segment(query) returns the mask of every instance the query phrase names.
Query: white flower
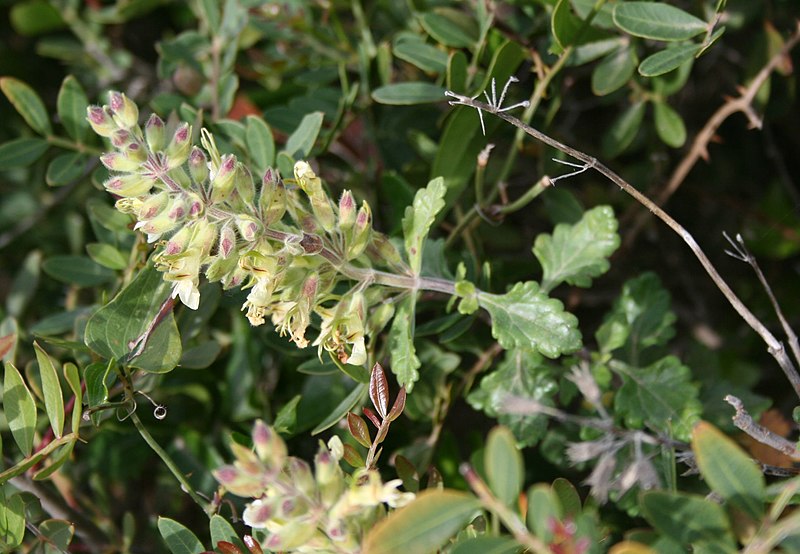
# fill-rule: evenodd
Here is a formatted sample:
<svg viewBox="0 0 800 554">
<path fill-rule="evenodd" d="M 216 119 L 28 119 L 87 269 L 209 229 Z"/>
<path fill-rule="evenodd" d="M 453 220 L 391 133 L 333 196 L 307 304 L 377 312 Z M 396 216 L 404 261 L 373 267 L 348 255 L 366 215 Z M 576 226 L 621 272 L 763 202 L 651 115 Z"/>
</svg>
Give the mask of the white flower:
<svg viewBox="0 0 800 554">
<path fill-rule="evenodd" d="M 193 279 L 185 278 L 176 281 L 173 287 L 172 298 L 179 296 L 182 303 L 189 308 L 193 310 L 198 309 L 200 297 L 200 293 L 197 284 Z"/>
</svg>

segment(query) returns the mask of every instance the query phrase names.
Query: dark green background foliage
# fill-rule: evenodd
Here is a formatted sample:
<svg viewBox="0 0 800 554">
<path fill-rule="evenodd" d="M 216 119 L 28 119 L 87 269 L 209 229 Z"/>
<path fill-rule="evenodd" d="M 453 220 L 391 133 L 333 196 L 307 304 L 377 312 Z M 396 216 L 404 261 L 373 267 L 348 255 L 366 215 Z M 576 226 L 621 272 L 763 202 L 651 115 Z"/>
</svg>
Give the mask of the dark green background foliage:
<svg viewBox="0 0 800 554">
<path fill-rule="evenodd" d="M 404 414 L 390 428 L 378 466 L 385 482 L 400 475 L 409 491 L 442 481 L 447 489 L 471 490 L 459 465 L 469 460 L 503 505 L 515 512 L 524 483 L 530 510 L 517 516 L 546 545 L 560 541 L 552 522 L 575 522 L 568 540 L 588 539 L 593 553 L 627 537 L 663 552 L 688 546 L 728 552 L 743 539 L 729 515 L 759 520 L 782 489 L 714 428 L 734 436 L 726 394 L 736 395 L 755 418 L 772 406 L 787 422 L 798 401 L 759 338 L 735 313 L 679 237 L 613 184 L 590 170 L 543 188 L 537 181 L 571 172 L 563 154 L 526 136 L 489 113 L 447 105 L 444 90 L 473 96 L 516 76 L 504 104 L 533 103 L 509 112 L 555 138 L 599 159 L 644 193 L 658 199 L 681 162 L 702 155 L 661 205 L 690 231 L 737 294 L 770 329 L 779 329 L 767 296 L 748 267 L 725 255 L 724 231 L 743 234 L 790 323 L 798 322 L 800 238 L 800 115 L 793 66 L 800 62 L 796 49 L 780 61 L 749 103 L 762 128 L 752 130 L 742 112 L 727 118 L 698 146 L 691 145 L 713 113 L 748 85 L 791 35 L 800 12 L 795 1 L 608 2 L 594 15 L 592 0 L 479 1 L 125 1 L 27 0 L 0 4 L 0 220 L 0 344 L 6 362 L 1 430 L 4 471 L 53 438 L 54 419 L 70 430 L 73 392 L 81 385 L 84 410 L 123 400 L 125 371 L 134 371 L 133 386 L 167 407 L 167 418 L 159 422 L 142 394 L 137 415 L 197 491 L 211 498 L 219 485 L 210 472 L 231 459 L 229 442 L 248 443 L 254 420 L 264 419 L 285 438 L 291 454 L 311 461 L 321 439 L 335 434 L 356 448 L 340 418 L 368 404 L 366 383 L 373 361 L 385 365 L 393 399 L 401 383 L 410 388 Z M 151 250 L 102 185 L 109 173 L 97 158 L 111 148 L 85 123 L 86 104 L 105 104 L 107 90 L 120 90 L 139 105 L 141 124 L 154 112 L 173 128 L 180 120 L 212 131 L 221 153 L 234 153 L 259 181 L 268 165 L 290 179 L 295 161 L 310 159 L 335 205 L 345 189 L 372 207 L 372 226 L 405 252 L 411 274 L 453 282 L 458 301 L 432 290 L 388 293 L 378 286 L 365 292 L 372 315 L 382 302 L 394 306 L 394 320 L 373 316 L 364 367 L 347 366 L 315 348 L 298 349 L 269 325 L 252 328 L 240 310 L 248 292 L 202 281 L 199 310 L 160 305 L 171 287 L 147 261 Z M 18 543 L 9 514 L 23 513 L 57 542 L 70 533 L 40 499 L 50 495 L 82 517 L 75 540 L 90 550 L 158 551 L 177 540 L 186 526 L 208 547 L 223 535 L 180 487 L 121 408 L 97 410 L 81 426 L 80 441 L 56 453 L 59 480 L 31 481 L 40 465 L 3 485 L 0 546 Z M 482 503 L 493 515 L 477 521 L 474 495 L 451 491 L 420 497 L 417 515 L 451 513 L 440 529 L 419 532 L 419 549 L 447 545 L 455 552 L 516 551 L 501 509 Z M 416 522 L 398 518 L 392 527 L 377 527 L 367 545 L 379 552 Z M 132 356 L 128 341 L 137 338 L 160 311 L 164 319 L 144 356 Z M 679 453 L 693 451 L 704 478 L 684 477 Z M 15 428 L 14 409 L 30 411 L 36 402 L 39 426 Z M 702 499 L 711 489 L 726 501 L 723 507 Z M 787 459 L 772 457 L 764 463 L 787 467 Z M 66 412 L 54 395 L 60 380 Z M 478 163 L 488 142 L 495 148 Z M 519 413 L 507 413 L 511 396 Z"/>
</svg>

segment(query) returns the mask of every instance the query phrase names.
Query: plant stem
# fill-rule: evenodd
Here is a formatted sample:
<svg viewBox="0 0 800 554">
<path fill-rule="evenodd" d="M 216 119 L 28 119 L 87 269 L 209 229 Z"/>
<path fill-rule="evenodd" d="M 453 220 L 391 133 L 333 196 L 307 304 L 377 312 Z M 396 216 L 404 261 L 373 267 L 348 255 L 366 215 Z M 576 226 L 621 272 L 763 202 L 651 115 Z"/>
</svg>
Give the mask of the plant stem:
<svg viewBox="0 0 800 554">
<path fill-rule="evenodd" d="M 95 157 L 98 157 L 103 154 L 103 150 L 98 148 L 81 143 L 62 137 L 54 135 L 50 135 L 45 138 L 49 144 L 77 152 L 91 155 Z"/>
<path fill-rule="evenodd" d="M 515 117 L 487 104 L 448 91 L 448 96 L 456 99 L 450 103 L 456 105 L 465 105 L 491 113 L 520 129 L 530 136 L 582 162 L 586 169 L 594 169 L 615 184 L 654 214 L 675 232 L 687 245 L 704 268 L 706 272 L 734 309 L 762 339 L 768 347 L 768 351 L 776 360 L 800 398 L 800 377 L 794 364 L 788 355 L 784 346 L 769 330 L 742 302 L 719 273 L 691 234 L 673 218 L 647 197 L 617 174 L 596 159 L 557 140 L 534 128 Z"/>
</svg>

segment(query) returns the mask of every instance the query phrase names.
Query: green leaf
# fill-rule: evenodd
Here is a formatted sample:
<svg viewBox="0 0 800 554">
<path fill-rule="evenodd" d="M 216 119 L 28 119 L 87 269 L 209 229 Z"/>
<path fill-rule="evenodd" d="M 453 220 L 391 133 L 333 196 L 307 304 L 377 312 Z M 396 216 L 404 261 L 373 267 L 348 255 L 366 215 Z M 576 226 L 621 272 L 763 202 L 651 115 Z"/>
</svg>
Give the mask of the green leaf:
<svg viewBox="0 0 800 554">
<path fill-rule="evenodd" d="M 646 103 L 642 101 L 638 101 L 633 104 L 627 109 L 616 119 L 602 139 L 602 150 L 607 157 L 615 157 L 627 149 L 633 141 L 641 126 L 645 112 Z"/>
<path fill-rule="evenodd" d="M 653 77 L 665 74 L 694 59 L 695 55 L 700 51 L 702 45 L 691 43 L 686 43 L 673 46 L 659 52 L 652 54 L 642 61 L 638 68 L 639 73 L 643 76 L 648 77 Z"/>
<path fill-rule="evenodd" d="M 24 382 L 20 373 L 12 363 L 6 361 L 3 388 L 3 408 L 8 426 L 17 445 L 25 457 L 30 456 L 32 450 L 37 417 L 34 399 L 30 391 Z"/>
<path fill-rule="evenodd" d="M 46 274 L 59 281 L 84 287 L 92 287 L 112 281 L 117 277 L 115 272 L 97 264 L 88 257 L 66 255 L 51 257 L 45 260 L 42 267 Z"/>
<path fill-rule="evenodd" d="M 0 88 L 18 112 L 32 129 L 41 135 L 48 136 L 52 134 L 52 128 L 50 122 L 48 113 L 42 101 L 37 93 L 30 86 L 23 82 L 12 77 L 2 77 L 0 80 Z"/>
<path fill-rule="evenodd" d="M 700 546 L 704 544 L 716 546 L 716 551 L 736 552 L 735 544 L 725 509 L 717 503 L 698 495 L 680 492 L 651 491 L 643 494 L 641 504 L 644 516 L 659 532 L 686 546 Z"/>
<path fill-rule="evenodd" d="M 390 84 L 376 88 L 372 91 L 371 96 L 374 101 L 381 104 L 396 105 L 409 105 L 425 103 L 442 102 L 445 97 L 444 95 L 445 89 L 440 86 L 425 82 L 404 82 Z"/>
<path fill-rule="evenodd" d="M 0 545 L 11 548 L 15 548 L 21 544 L 23 540 L 25 532 L 25 502 L 20 492 L 8 498 L 2 498 L 2 502 L 0 502 Z"/>
<path fill-rule="evenodd" d="M 556 495 L 562 508 L 563 514 L 574 519 L 582 511 L 582 501 L 574 485 L 569 481 L 563 478 L 558 478 L 553 481 L 552 486 L 553 493 Z"/>
<path fill-rule="evenodd" d="M 707 26 L 706 22 L 674 6 L 660 2 L 652 2 L 632 1 L 634 2 L 616 2 L 613 15 L 614 23 L 621 29 L 635 36 L 656 40 L 671 41 L 686 40 L 706 31 Z"/>
<path fill-rule="evenodd" d="M 522 457 L 513 434 L 508 428 L 499 426 L 492 429 L 489 434 L 484 451 L 484 466 L 489 487 L 497 498 L 508 506 L 515 506 L 524 483 L 525 471 Z"/>
<path fill-rule="evenodd" d="M 108 389 L 106 383 L 106 378 L 114 362 L 112 359 L 109 363 L 97 362 L 88 365 L 84 370 L 84 378 L 86 385 L 87 403 L 89 410 L 106 403 L 108 400 Z M 101 416 L 100 412 L 93 411 L 90 416 L 94 425 L 99 425 Z"/>
<path fill-rule="evenodd" d="M 468 74 L 468 61 L 463 51 L 459 50 L 451 53 L 448 58 L 447 65 L 447 89 L 453 91 L 463 91 L 466 86 Z"/>
<path fill-rule="evenodd" d="M 324 431 L 336 424 L 357 406 L 363 401 L 367 394 L 367 385 L 359 382 L 342 401 L 334 409 L 329 415 L 312 430 L 311 434 L 315 435 Z"/>
<path fill-rule="evenodd" d="M 549 406 L 554 405 L 553 398 L 559 390 L 556 381 L 550 377 L 549 371 L 540 355 L 530 350 L 514 349 L 508 351 L 495 371 L 491 372 L 482 379 L 478 388 L 469 394 L 467 401 L 474 409 L 482 411 L 489 417 L 497 418 L 500 423 L 510 428 L 521 446 L 533 446 L 543 437 L 547 427 L 547 417 L 539 414 L 508 414 L 503 411 L 510 397 L 521 398 Z"/>
<path fill-rule="evenodd" d="M 57 519 L 47 519 L 39 525 L 39 531 L 43 537 L 53 549 L 46 549 L 46 552 L 57 552 L 61 553 L 67 551 L 75 532 L 75 525 L 65 520 Z"/>
<path fill-rule="evenodd" d="M 418 369 L 421 363 L 416 354 L 414 343 L 415 305 L 416 298 L 410 294 L 397 305 L 396 310 L 388 338 L 391 360 L 391 370 L 397 377 L 400 386 L 405 386 L 407 391 L 411 392 L 415 383 L 419 378 Z"/>
<path fill-rule="evenodd" d="M 555 521 L 560 521 L 562 517 L 562 509 L 556 496 L 550 486 L 540 483 L 530 488 L 527 493 L 528 506 L 527 519 L 528 528 L 538 537 L 549 544 L 553 539 L 552 523 Z"/>
<path fill-rule="evenodd" d="M 63 365 L 63 374 L 75 398 L 73 406 L 71 422 L 71 432 L 77 434 L 81 421 L 83 409 L 83 392 L 79 372 L 77 366 L 73 363 L 69 362 Z"/>
<path fill-rule="evenodd" d="M 205 550 L 201 542 L 189 529 L 176 521 L 166 517 L 160 516 L 157 524 L 160 533 L 172 554 L 202 554 Z"/>
<path fill-rule="evenodd" d="M 39 369 L 39 373 L 41 380 L 46 412 L 56 438 L 60 438 L 63 434 L 64 420 L 65 417 L 63 396 L 59 379 L 58 374 L 52 361 L 48 355 L 37 342 L 33 342 Z"/>
<path fill-rule="evenodd" d="M 124 270 L 128 265 L 128 261 L 123 253 L 109 244 L 103 243 L 90 243 L 86 245 L 86 249 L 89 256 L 93 261 L 102 266 L 114 270 Z"/>
<path fill-rule="evenodd" d="M 16 318 L 20 318 L 29 302 L 35 295 L 39 284 L 42 255 L 40 250 L 32 250 L 28 254 L 20 266 L 9 292 L 6 298 L 6 310 L 9 316 Z"/>
<path fill-rule="evenodd" d="M 78 153 L 64 153 L 55 157 L 48 165 L 45 179 L 49 186 L 61 186 L 66 185 L 82 177 L 85 171 L 87 158 L 84 154 Z"/>
<path fill-rule="evenodd" d="M 577 327 L 577 318 L 565 310 L 560 300 L 549 298 L 536 282 L 530 281 L 523 283 L 517 283 L 507 294 L 499 295 L 482 292 L 477 293 L 479 304 L 488 311 L 492 318 L 492 334 L 505 349 L 526 348 L 533 349 L 550 358 L 555 358 L 565 353 L 573 352 L 581 347 L 581 335 Z"/>
<path fill-rule="evenodd" d="M 664 143 L 674 148 L 680 147 L 685 143 L 686 137 L 686 130 L 681 116 L 665 102 L 657 100 L 654 104 L 655 122 L 656 130 L 659 136 Z"/>
<path fill-rule="evenodd" d="M 480 507 L 479 501 L 470 494 L 449 490 L 428 489 L 419 494 L 416 499 L 406 506 L 394 512 L 374 526 L 367 536 L 362 550 L 371 554 L 395 554 L 399 552 L 434 552 L 443 545 L 475 516 Z"/>
<path fill-rule="evenodd" d="M 258 173 L 257 177 L 261 177 L 268 167 L 273 166 L 275 159 L 275 145 L 273 136 L 270 128 L 262 118 L 251 115 L 246 116 L 246 142 L 247 150 L 253 162 Z M 313 143 L 317 136 L 314 137 L 308 151 L 313 147 Z"/>
<path fill-rule="evenodd" d="M 77 440 L 73 440 L 63 445 L 50 454 L 47 458 L 47 465 L 34 474 L 33 479 L 37 481 L 44 480 L 48 478 L 62 467 L 65 463 L 71 459 L 72 453 Z"/>
<path fill-rule="evenodd" d="M 699 422 L 692 431 L 691 444 L 701 474 L 712 490 L 720 496 L 743 511 L 758 522 L 764 514 L 765 490 L 764 477 L 758 465 L 729 438 L 707 422 Z"/>
<path fill-rule="evenodd" d="M 17 167 L 25 167 L 33 163 L 41 157 L 48 149 L 49 145 L 45 140 L 37 138 L 18 138 L 0 145 L 0 170 L 5 170 Z"/>
<path fill-rule="evenodd" d="M 162 304 L 170 295 L 170 284 L 163 280 L 160 273 L 150 263 L 133 281 L 112 300 L 95 313 L 87 324 L 85 332 L 85 342 L 92 350 L 104 357 L 119 360 L 149 372 L 160 373 L 171 371 L 177 364 L 181 355 L 181 345 L 180 338 L 172 311 L 168 311 L 153 329 L 151 328 L 159 314 Z M 148 329 L 150 333 L 142 353 L 130 360 L 125 359 L 130 355 L 138 351 L 138 343 Z"/>
<path fill-rule="evenodd" d="M 442 73 L 446 70 L 448 63 L 448 57 L 447 53 L 421 40 L 406 39 L 397 42 L 393 47 L 393 52 L 396 57 L 412 64 L 426 72 L 437 73 Z"/>
<path fill-rule="evenodd" d="M 613 362 L 610 367 L 622 377 L 623 383 L 614 398 L 615 412 L 625 419 L 626 425 L 631 428 L 641 428 L 645 426 L 659 432 L 668 433 L 678 440 L 688 440 L 693 425 L 697 422 L 702 411 L 702 406 L 699 400 L 698 387 L 692 383 L 692 375 L 690 369 L 673 356 L 667 356 L 647 367 L 639 368 L 629 366 L 620 362 Z"/>
<path fill-rule="evenodd" d="M 615 38 L 605 39 L 589 42 L 575 47 L 572 54 L 567 61 L 567 65 L 572 66 L 579 66 L 598 59 L 607 55 L 613 51 L 616 51 L 625 46 L 625 40 L 621 38 L 617 37 Z"/>
<path fill-rule="evenodd" d="M 64 80 L 60 89 L 57 100 L 57 111 L 61 122 L 70 137 L 81 143 L 85 140 L 89 127 L 88 121 L 86 119 L 86 112 L 89 102 L 86 94 L 79 82 L 74 76 L 68 75 Z"/>
<path fill-rule="evenodd" d="M 272 426 L 277 433 L 284 434 L 290 434 L 294 432 L 297 420 L 297 407 L 303 395 L 297 394 L 291 400 L 281 407 L 274 419 Z"/>
<path fill-rule="evenodd" d="M 211 540 L 213 545 L 217 545 L 221 541 L 226 541 L 239 547 L 242 552 L 245 552 L 245 547 L 234 528 L 228 520 L 218 514 L 214 514 L 211 518 L 209 524 Z"/>
<path fill-rule="evenodd" d="M 65 27 L 65 23 L 58 9 L 52 4 L 45 0 L 27 0 L 29 1 L 17 2 L 12 6 L 9 15 L 10 21 L 15 31 L 21 35 L 26 36 L 34 36 L 39 35 Z"/>
<path fill-rule="evenodd" d="M 507 537 L 478 536 L 458 542 L 449 552 L 452 554 L 517 554 L 520 550 L 519 542 Z"/>
<path fill-rule="evenodd" d="M 569 0 L 558 0 L 551 14 L 551 28 L 553 36 L 559 48 L 559 53 L 574 43 L 582 26 L 582 22 L 573 12 Z"/>
<path fill-rule="evenodd" d="M 424 30 L 439 43 L 456 48 L 469 48 L 474 47 L 478 40 L 478 29 L 475 21 L 464 13 L 455 9 L 440 8 L 436 10 L 424 13 L 419 19 Z"/>
<path fill-rule="evenodd" d="M 183 368 L 192 369 L 204 369 L 210 366 L 216 360 L 220 353 L 222 348 L 218 341 L 214 339 L 210 339 L 192 347 L 184 349 L 181 358 L 179 365 Z"/>
<path fill-rule="evenodd" d="M 402 224 L 406 251 L 410 266 L 415 275 L 419 274 L 422 264 L 424 243 L 437 215 L 445 205 L 444 198 L 446 191 L 443 178 L 439 177 L 430 181 L 426 188 L 418 190 L 411 206 L 406 208 Z"/>
<path fill-rule="evenodd" d="M 613 4 L 605 3 L 596 14 L 592 21 L 592 26 L 609 30 L 615 30 L 613 19 Z M 589 15 L 597 4 L 597 0 L 572 0 L 572 4 L 576 14 L 584 21 Z"/>
<path fill-rule="evenodd" d="M 642 350 L 650 346 L 663 345 L 674 336 L 674 324 L 676 317 L 670 310 L 670 295 L 663 287 L 657 275 L 649 272 L 626 282 L 620 296 L 596 333 L 596 338 L 602 352 L 610 352 L 624 346 L 629 360 L 634 361 Z"/>
<path fill-rule="evenodd" d="M 598 206 L 584 213 L 580 221 L 574 225 L 564 224 L 557 225 L 552 235 L 540 234 L 536 239 L 533 252 L 543 267 L 542 290 L 548 292 L 564 281 L 575 286 L 590 287 L 592 278 L 600 276 L 609 269 L 608 257 L 619 247 L 619 237 L 617 233 L 617 221 L 610 206 Z"/>
<path fill-rule="evenodd" d="M 595 67 L 592 73 L 591 82 L 592 90 L 595 95 L 602 96 L 609 94 L 619 89 L 627 84 L 633 76 L 636 68 L 637 61 L 635 53 L 633 49 L 626 46 L 610 53 Z"/>
<path fill-rule="evenodd" d="M 317 111 L 304 116 L 299 125 L 286 141 L 285 152 L 296 160 L 303 160 L 310 154 L 321 128 L 324 116 L 323 112 Z"/>
</svg>

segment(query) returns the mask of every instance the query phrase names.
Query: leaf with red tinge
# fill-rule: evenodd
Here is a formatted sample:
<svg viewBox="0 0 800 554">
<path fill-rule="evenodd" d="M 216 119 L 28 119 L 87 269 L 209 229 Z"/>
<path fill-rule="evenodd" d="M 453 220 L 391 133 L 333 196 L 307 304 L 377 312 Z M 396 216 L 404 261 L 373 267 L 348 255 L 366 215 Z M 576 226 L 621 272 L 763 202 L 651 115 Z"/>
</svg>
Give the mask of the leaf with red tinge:
<svg viewBox="0 0 800 554">
<path fill-rule="evenodd" d="M 387 416 L 388 421 L 393 421 L 399 417 L 402 413 L 405 407 L 406 399 L 406 394 L 405 387 L 401 387 L 401 388 L 390 411 Z"/>
<path fill-rule="evenodd" d="M 378 362 L 373 366 L 370 379 L 369 390 L 370 399 L 378 412 L 384 420 L 387 416 L 388 402 L 388 383 L 382 367 Z"/>
<path fill-rule="evenodd" d="M 356 415 L 348 411 L 347 417 L 348 427 L 351 434 L 359 444 L 367 448 L 371 447 L 371 439 L 367 425 L 363 419 Z"/>
<path fill-rule="evenodd" d="M 242 554 L 241 550 L 235 545 L 227 541 L 219 541 L 215 547 L 223 554 Z"/>
<path fill-rule="evenodd" d="M 355 468 L 365 467 L 365 461 L 361 455 L 352 445 L 348 444 L 343 444 L 343 459 L 350 465 Z"/>
<path fill-rule="evenodd" d="M 10 334 L 0 338 L 0 358 L 4 358 L 13 347 L 15 343 L 17 338 L 16 334 Z"/>
<path fill-rule="evenodd" d="M 381 422 L 373 411 L 366 407 L 362 408 L 363 413 L 370 419 L 370 421 L 375 425 L 376 429 L 381 427 Z"/>
<path fill-rule="evenodd" d="M 249 535 L 245 535 L 243 538 L 245 544 L 252 554 L 263 554 L 263 551 L 260 545 L 253 537 Z"/>
</svg>

